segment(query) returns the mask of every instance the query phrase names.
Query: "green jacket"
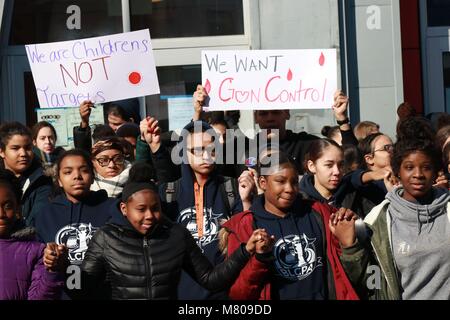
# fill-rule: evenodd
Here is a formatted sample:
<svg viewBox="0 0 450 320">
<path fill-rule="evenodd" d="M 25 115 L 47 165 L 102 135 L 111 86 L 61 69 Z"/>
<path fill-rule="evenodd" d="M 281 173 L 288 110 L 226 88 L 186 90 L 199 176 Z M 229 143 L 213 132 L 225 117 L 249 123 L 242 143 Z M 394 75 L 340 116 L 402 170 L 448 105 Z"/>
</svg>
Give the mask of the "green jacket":
<svg viewBox="0 0 450 320">
<path fill-rule="evenodd" d="M 376 300 L 401 300 L 401 288 L 391 248 L 390 222 L 390 218 L 387 212 L 390 201 L 386 200 L 379 205 L 375 207 L 364 220 L 367 231 L 369 237 L 367 241 L 357 241 L 354 246 L 344 249 L 341 257 L 341 261 L 348 276 L 353 285 L 362 299 L 366 298 Z"/>
</svg>

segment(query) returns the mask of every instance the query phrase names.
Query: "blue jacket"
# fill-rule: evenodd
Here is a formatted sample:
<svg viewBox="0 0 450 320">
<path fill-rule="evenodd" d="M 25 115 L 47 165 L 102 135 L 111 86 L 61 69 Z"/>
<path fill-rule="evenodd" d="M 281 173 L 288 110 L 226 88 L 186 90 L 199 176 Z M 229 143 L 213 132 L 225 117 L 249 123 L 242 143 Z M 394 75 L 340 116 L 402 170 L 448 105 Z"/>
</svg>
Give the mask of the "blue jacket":
<svg viewBox="0 0 450 320">
<path fill-rule="evenodd" d="M 28 226 L 32 225 L 36 214 L 48 205 L 50 195 L 52 191 L 52 181 L 50 177 L 46 176 L 40 163 L 37 159 L 34 159 L 30 168 L 23 173 L 19 178 L 19 181 L 23 191 L 21 203 L 22 205 L 22 214 Z"/>
<path fill-rule="evenodd" d="M 66 245 L 69 252 L 69 259 L 71 264 L 81 264 L 90 241 L 97 230 L 112 220 L 120 214 L 117 205 L 117 200 L 113 198 L 108 198 L 106 191 L 100 190 L 95 192 L 91 191 L 87 197 L 82 201 L 78 203 L 73 203 L 67 199 L 66 195 L 58 195 L 47 206 L 37 213 L 34 221 L 34 225 L 41 241 L 46 243 L 53 242 Z"/>
<path fill-rule="evenodd" d="M 266 211 L 264 196 L 258 196 L 249 210 L 253 213 L 255 228 L 264 228 L 270 235 L 274 235 L 276 239 L 273 250 L 274 259 L 271 267 L 273 271 L 272 282 L 272 299 L 287 300 L 299 299 L 306 300 L 323 300 L 328 298 L 328 289 L 326 285 L 326 278 L 327 263 L 324 239 L 321 223 L 316 217 L 311 207 L 306 205 L 299 195 L 293 205 L 290 212 L 283 218 Z"/>
</svg>

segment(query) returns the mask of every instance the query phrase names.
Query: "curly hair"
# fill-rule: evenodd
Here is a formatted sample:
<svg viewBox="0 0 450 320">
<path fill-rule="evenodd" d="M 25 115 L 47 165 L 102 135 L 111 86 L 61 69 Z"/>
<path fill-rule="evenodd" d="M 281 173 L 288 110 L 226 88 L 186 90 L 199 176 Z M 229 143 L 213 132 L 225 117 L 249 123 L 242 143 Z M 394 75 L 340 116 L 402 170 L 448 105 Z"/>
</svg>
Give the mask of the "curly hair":
<svg viewBox="0 0 450 320">
<path fill-rule="evenodd" d="M 393 155 L 391 159 L 391 164 L 394 174 L 398 176 L 400 171 L 401 164 L 406 157 L 413 153 L 420 152 L 426 155 L 431 159 L 434 171 L 435 171 L 436 175 L 438 171 L 442 169 L 441 153 L 439 149 L 436 148 L 435 144 L 431 141 L 427 139 L 416 139 L 403 139 L 394 144 L 394 150 Z"/>
<path fill-rule="evenodd" d="M 429 140 L 434 141 L 436 133 L 431 124 L 430 121 L 425 118 L 416 116 L 417 117 L 412 117 L 398 122 L 397 127 L 397 141 L 404 139 L 410 139 Z"/>
</svg>

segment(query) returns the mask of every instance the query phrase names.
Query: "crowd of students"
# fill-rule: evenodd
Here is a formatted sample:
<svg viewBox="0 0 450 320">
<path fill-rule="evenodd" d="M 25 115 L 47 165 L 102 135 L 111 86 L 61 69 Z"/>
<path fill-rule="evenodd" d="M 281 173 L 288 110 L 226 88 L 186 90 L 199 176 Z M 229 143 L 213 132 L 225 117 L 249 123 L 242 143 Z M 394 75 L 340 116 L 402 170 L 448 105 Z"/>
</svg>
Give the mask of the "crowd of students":
<svg viewBox="0 0 450 320">
<path fill-rule="evenodd" d="M 352 129 L 347 114 L 349 101 L 343 92 L 336 92 L 333 110 L 338 126 L 323 128 L 324 139 L 304 132 L 296 133 L 286 129 L 289 110 L 260 110 L 253 113 L 261 131 L 253 138 L 246 137 L 238 128 L 239 113 L 209 113 L 202 111 L 208 98 L 205 90 L 200 84 L 193 96 L 193 118 L 179 134 L 163 132 L 157 119 L 150 116 L 140 119 L 137 99 L 112 102 L 106 108 L 107 124 L 91 129 L 88 122 L 93 103 L 85 100 L 80 107 L 81 124 L 74 129 L 75 148 L 68 151 L 56 146 L 57 134 L 51 123 L 39 122 L 31 130 L 18 122 L 2 123 L 0 130 L 0 299 L 224 299 L 281 300 L 450 299 L 450 213 L 449 209 L 450 123 L 448 114 L 441 115 L 436 123 L 415 114 L 410 104 L 399 106 L 396 142 L 382 132 L 382 127 L 370 121 L 361 122 Z M 79 268 L 79 286 L 69 286 L 70 267 Z M 371 284 L 373 268 L 379 268 L 379 279 Z"/>
</svg>

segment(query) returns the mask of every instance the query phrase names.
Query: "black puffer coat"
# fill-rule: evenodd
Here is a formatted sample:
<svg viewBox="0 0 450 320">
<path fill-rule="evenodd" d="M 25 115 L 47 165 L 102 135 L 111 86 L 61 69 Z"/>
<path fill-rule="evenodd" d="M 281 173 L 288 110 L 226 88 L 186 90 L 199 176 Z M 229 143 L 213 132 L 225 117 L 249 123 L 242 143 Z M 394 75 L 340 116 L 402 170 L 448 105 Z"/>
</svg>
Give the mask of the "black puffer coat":
<svg viewBox="0 0 450 320">
<path fill-rule="evenodd" d="M 138 233 L 129 225 L 108 224 L 100 229 L 91 240 L 82 265 L 82 289 L 81 298 L 99 297 L 97 290 L 103 281 L 108 281 L 111 289 L 110 298 L 115 299 L 177 299 L 177 287 L 182 269 L 189 273 L 200 284 L 211 291 L 223 290 L 231 286 L 250 257 L 243 245 L 233 256 L 214 268 L 201 251 L 187 229 L 182 226 L 163 219 L 161 223 L 154 227 L 150 235 L 144 236 Z"/>
</svg>

